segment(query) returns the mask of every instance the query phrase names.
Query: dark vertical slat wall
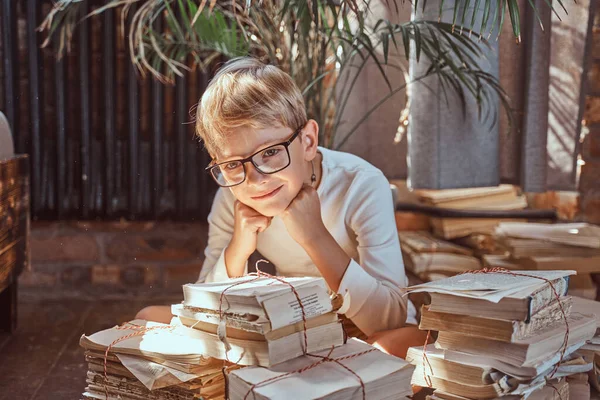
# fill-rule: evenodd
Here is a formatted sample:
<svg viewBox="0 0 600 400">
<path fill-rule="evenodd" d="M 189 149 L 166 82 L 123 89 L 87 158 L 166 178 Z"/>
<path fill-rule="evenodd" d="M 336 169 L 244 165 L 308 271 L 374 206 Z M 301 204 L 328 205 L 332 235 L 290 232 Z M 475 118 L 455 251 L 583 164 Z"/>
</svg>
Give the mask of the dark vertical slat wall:
<svg viewBox="0 0 600 400">
<path fill-rule="evenodd" d="M 103 13 L 104 22 L 103 27 L 103 48 L 104 84 L 103 88 L 104 96 L 104 120 L 106 132 L 105 139 L 105 215 L 111 217 L 115 211 L 113 207 L 115 180 L 115 167 L 116 149 L 115 142 L 116 138 L 115 107 L 115 34 L 115 12 L 113 8 Z"/>
<path fill-rule="evenodd" d="M 64 57 L 56 61 L 55 68 L 55 94 L 56 98 L 55 102 L 56 112 L 56 155 L 55 159 L 56 167 L 56 178 L 55 193 L 58 218 L 62 218 L 65 216 L 66 208 L 65 202 L 67 173 L 67 125 L 66 72 L 66 58 Z M 55 41 L 54 44 L 56 51 L 59 43 Z"/>
<path fill-rule="evenodd" d="M 18 114 L 18 84 L 16 71 L 19 67 L 16 53 L 17 53 L 18 38 L 16 34 L 16 19 L 15 4 L 14 0 L 4 0 L 2 2 L 0 15 L 1 19 L 3 51 L 4 100 L 4 110 L 2 110 L 6 116 L 12 128 L 14 142 L 16 146 L 18 142 L 19 121 Z"/>
<path fill-rule="evenodd" d="M 176 155 L 176 174 L 177 178 L 176 183 L 177 190 L 176 197 L 176 202 L 177 218 L 182 219 L 186 212 L 186 186 L 187 178 L 186 174 L 187 160 L 187 151 L 186 146 L 189 142 L 187 120 L 187 97 L 185 79 L 178 76 L 176 84 L 176 110 L 175 127 L 177 148 Z"/>
<path fill-rule="evenodd" d="M 153 98 L 152 107 L 152 116 L 153 120 L 152 135 L 152 163 L 151 167 L 152 173 L 151 185 L 152 211 L 154 218 L 158 218 L 160 214 L 160 207 L 162 195 L 162 174 L 164 170 L 163 160 L 164 156 L 163 154 L 164 146 L 163 136 L 164 124 L 164 89 L 162 84 L 155 79 L 152 83 L 152 94 Z M 159 31 L 163 28 L 163 22 L 161 18 L 157 18 L 155 22 L 155 29 Z"/>
<path fill-rule="evenodd" d="M 211 186 L 209 185 L 216 185 L 205 171 L 205 167 L 210 163 L 210 158 L 207 152 L 202 147 L 202 151 L 198 150 L 199 156 L 195 159 L 199 162 L 196 163 L 199 171 L 199 180 L 201 188 L 206 188 Z M 204 215 L 208 215 L 210 206 L 213 202 L 206 196 L 200 196 L 200 207 L 201 211 Z M 199 80 L 199 99 L 209 82 L 209 78 L 208 73 L 202 73 Z"/>
<path fill-rule="evenodd" d="M 128 91 L 128 104 L 129 122 L 128 126 L 129 152 L 129 196 L 128 209 L 130 217 L 134 217 L 140 213 L 139 201 L 136 200 L 136 196 L 139 196 L 139 169 L 140 165 L 139 160 L 139 146 L 140 130 L 139 117 L 140 113 L 139 88 L 137 79 L 136 68 L 130 61 L 127 68 Z M 128 19 L 129 26 L 137 9 L 135 5 L 129 11 Z"/>
<path fill-rule="evenodd" d="M 81 170 L 80 207 L 81 217 L 86 219 L 90 217 L 91 201 L 91 165 L 90 161 L 91 133 L 91 106 L 90 97 L 91 93 L 90 78 L 90 38 L 89 34 L 90 30 L 88 19 L 84 19 L 80 23 L 78 34 L 79 38 L 78 48 L 80 81 L 80 91 L 79 91 L 81 110 L 81 139 L 80 154 Z M 82 8 L 82 14 L 87 14 L 89 10 L 88 2 L 83 2 L 81 6 Z"/>
<path fill-rule="evenodd" d="M 41 143 L 42 127 L 44 127 L 43 115 L 41 111 L 43 97 L 42 74 L 43 63 L 40 54 L 38 37 L 36 31 L 37 26 L 36 23 L 39 19 L 40 12 L 37 0 L 27 0 L 27 17 L 26 17 L 28 57 L 29 61 L 28 69 L 29 77 L 29 112 L 31 135 L 31 147 L 29 151 L 32 159 L 41 160 Z M 30 180 L 31 190 L 31 207 L 34 212 L 40 209 L 40 196 L 41 162 L 32 164 Z"/>
<path fill-rule="evenodd" d="M 30 155 L 31 173 L 32 217 L 38 219 L 114 219 L 124 216 L 130 219 L 174 219 L 184 221 L 205 221 L 216 187 L 203 170 L 210 160 L 195 136 L 189 112 L 208 83 L 208 75 L 196 70 L 176 79 L 175 87 L 166 89 L 164 85 L 151 77 L 141 78 L 129 58 L 116 58 L 116 41 L 126 39 L 117 35 L 119 9 L 80 22 L 75 31 L 71 62 L 65 57 L 59 61 L 53 56 L 51 48 L 40 50 L 46 34 L 35 31 L 51 4 L 48 0 L 2 0 L 0 19 L 3 62 L 0 66 L 0 74 L 3 78 L 1 110 L 6 114 L 12 126 L 18 151 Z M 26 48 L 27 65 L 19 65 L 17 54 L 19 43 Z M 81 2 L 81 15 L 91 12 L 88 2 Z M 26 82 L 19 82 L 18 68 L 25 68 Z M 118 70 L 128 81 L 118 86 L 116 80 Z M 20 98 L 19 85 L 27 88 L 25 97 Z M 21 38 L 16 24 L 26 27 Z M 158 18 L 156 29 L 163 29 L 164 23 Z M 19 115 L 24 117 L 24 123 L 19 124 Z M 166 118 L 167 110 L 174 113 Z M 136 11 L 130 9 L 129 18 Z M 122 61 L 128 64 L 122 69 Z"/>
</svg>

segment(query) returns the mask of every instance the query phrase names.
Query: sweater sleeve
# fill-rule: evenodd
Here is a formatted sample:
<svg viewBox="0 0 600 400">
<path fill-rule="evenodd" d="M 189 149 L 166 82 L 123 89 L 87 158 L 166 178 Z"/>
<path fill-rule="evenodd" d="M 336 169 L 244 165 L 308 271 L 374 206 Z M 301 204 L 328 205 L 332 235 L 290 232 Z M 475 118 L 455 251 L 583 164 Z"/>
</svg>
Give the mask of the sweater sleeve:
<svg viewBox="0 0 600 400">
<path fill-rule="evenodd" d="M 215 196 L 208 218 L 209 229 L 208 236 L 208 242 L 204 252 L 205 257 L 199 277 L 198 283 L 221 281 L 229 279 L 225 262 L 225 257 L 224 252 L 232 237 L 234 227 L 233 196 L 228 189 L 219 188 Z M 244 275 L 248 272 L 246 263 Z"/>
<path fill-rule="evenodd" d="M 351 260 L 340 284 L 339 291 L 345 297 L 344 312 L 365 334 L 370 335 L 376 332 L 403 327 L 407 320 L 407 298 L 402 296 L 400 288 L 406 287 L 408 282 L 405 271 L 395 222 L 393 202 L 389 183 L 381 171 L 367 173 L 353 181 L 350 200 L 352 206 L 348 207 L 347 221 L 357 237 L 359 261 Z M 410 313 L 414 312 L 414 307 L 410 307 Z M 409 317 L 409 322 L 413 319 Z"/>
</svg>

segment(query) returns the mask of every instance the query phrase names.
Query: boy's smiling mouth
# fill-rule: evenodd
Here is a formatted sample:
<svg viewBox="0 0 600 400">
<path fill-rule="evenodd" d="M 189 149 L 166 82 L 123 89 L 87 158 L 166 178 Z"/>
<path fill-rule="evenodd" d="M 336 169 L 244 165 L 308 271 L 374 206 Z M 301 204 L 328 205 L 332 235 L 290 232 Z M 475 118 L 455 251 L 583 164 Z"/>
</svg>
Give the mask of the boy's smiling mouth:
<svg viewBox="0 0 600 400">
<path fill-rule="evenodd" d="M 254 200 L 265 200 L 271 198 L 277 194 L 281 189 L 284 186 L 282 185 L 277 188 L 271 191 L 258 196 L 252 196 L 250 197 Z"/>
</svg>

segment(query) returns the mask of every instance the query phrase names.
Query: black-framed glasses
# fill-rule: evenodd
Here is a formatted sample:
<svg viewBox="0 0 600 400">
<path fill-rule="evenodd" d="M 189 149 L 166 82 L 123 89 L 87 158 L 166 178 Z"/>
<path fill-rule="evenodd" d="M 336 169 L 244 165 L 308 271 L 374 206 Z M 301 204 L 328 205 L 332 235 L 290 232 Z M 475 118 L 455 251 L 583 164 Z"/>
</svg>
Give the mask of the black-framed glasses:
<svg viewBox="0 0 600 400">
<path fill-rule="evenodd" d="M 246 172 L 245 163 L 250 162 L 261 173 L 267 175 L 276 173 L 290 166 L 291 160 L 288 148 L 291 143 L 296 139 L 304 127 L 304 125 L 296 130 L 288 140 L 278 144 L 272 145 L 260 150 L 248 157 L 243 159 L 233 160 L 211 165 L 206 168 L 220 187 L 230 187 L 238 185 L 244 182 L 246 178 Z"/>
</svg>

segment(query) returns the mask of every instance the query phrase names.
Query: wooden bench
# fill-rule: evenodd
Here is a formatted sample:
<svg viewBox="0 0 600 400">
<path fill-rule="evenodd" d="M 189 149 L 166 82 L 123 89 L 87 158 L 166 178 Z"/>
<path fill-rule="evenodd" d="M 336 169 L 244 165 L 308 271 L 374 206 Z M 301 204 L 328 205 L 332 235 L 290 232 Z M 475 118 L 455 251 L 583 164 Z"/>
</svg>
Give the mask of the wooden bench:
<svg viewBox="0 0 600 400">
<path fill-rule="evenodd" d="M 23 155 L 0 161 L 0 331 L 5 331 L 11 333 L 16 329 L 17 315 L 17 281 L 20 274 L 29 263 L 30 200 L 29 191 L 29 159 L 27 155 Z"/>
</svg>

